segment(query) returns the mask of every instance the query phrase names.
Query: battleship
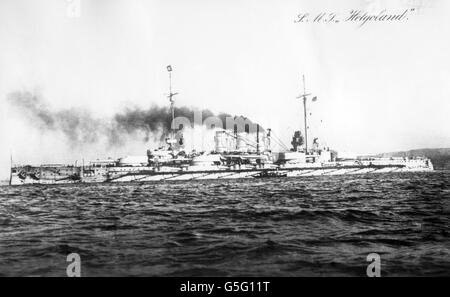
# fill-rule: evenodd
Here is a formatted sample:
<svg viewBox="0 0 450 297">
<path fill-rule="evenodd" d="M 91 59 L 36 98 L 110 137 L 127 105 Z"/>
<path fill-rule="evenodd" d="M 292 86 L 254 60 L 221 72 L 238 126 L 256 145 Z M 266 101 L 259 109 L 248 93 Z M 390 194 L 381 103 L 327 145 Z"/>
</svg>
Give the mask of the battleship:
<svg viewBox="0 0 450 297">
<path fill-rule="evenodd" d="M 303 93 L 297 97 L 303 104 L 304 136 L 300 130 L 293 132 L 291 147 L 280 150 L 273 150 L 272 141 L 280 141 L 273 137 L 271 129 L 263 129 L 258 123 L 252 134 L 247 127 L 239 127 L 235 124 L 231 129 L 219 127 L 214 129 L 214 149 L 210 151 L 186 151 L 182 130 L 172 126 L 166 134 L 163 145 L 156 149 L 148 150 L 144 156 L 127 156 L 116 159 L 95 160 L 81 166 L 56 164 L 26 165 L 14 164 L 12 158 L 9 185 L 43 184 L 88 183 L 139 182 L 183 181 L 194 180 L 286 177 L 299 177 L 329 175 L 362 174 L 400 172 L 412 172 L 433 171 L 433 165 L 430 159 L 423 157 L 406 158 L 350 157 L 341 155 L 335 150 L 321 146 L 317 138 L 313 138 L 312 144 L 308 146 L 308 126 L 307 105 L 308 101 L 315 101 L 318 97 L 306 92 L 305 79 L 303 75 Z M 172 125 L 175 121 L 174 97 L 179 93 L 172 91 L 172 66 L 167 66 L 169 77 L 169 91 L 168 95 Z"/>
</svg>

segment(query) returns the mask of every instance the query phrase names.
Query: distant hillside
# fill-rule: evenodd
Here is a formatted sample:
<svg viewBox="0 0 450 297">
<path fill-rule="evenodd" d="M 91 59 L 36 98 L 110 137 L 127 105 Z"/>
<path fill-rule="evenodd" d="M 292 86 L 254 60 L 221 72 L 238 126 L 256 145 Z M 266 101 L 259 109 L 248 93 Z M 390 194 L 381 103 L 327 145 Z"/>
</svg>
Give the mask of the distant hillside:
<svg viewBox="0 0 450 297">
<path fill-rule="evenodd" d="M 450 148 L 439 148 L 437 149 L 418 149 L 406 151 L 395 152 L 385 153 L 377 155 L 377 157 L 418 157 L 422 156 L 430 158 L 433 164 L 435 169 L 442 170 L 450 170 Z"/>
</svg>

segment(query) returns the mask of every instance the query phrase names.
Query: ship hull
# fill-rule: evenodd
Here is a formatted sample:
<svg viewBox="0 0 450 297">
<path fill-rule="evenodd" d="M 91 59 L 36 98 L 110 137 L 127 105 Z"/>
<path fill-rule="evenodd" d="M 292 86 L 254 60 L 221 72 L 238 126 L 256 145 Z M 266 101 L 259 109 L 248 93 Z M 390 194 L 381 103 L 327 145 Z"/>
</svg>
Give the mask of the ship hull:
<svg viewBox="0 0 450 297">
<path fill-rule="evenodd" d="M 355 162 L 318 164 L 295 164 L 271 167 L 221 168 L 218 166 L 201 169 L 196 168 L 194 170 L 174 168 L 134 167 L 116 167 L 104 168 L 93 173 L 86 174 L 84 168 L 70 168 L 70 170 L 59 170 L 58 172 L 64 171 L 64 174 L 55 174 L 55 168 L 39 168 L 41 178 L 27 174 L 19 170 L 12 170 L 11 185 L 42 184 L 99 183 L 134 182 L 188 181 L 191 180 L 207 180 L 230 179 L 285 177 L 348 175 L 382 173 L 413 172 L 422 172 L 433 171 L 433 166 L 429 160 L 423 160 L 413 160 L 398 162 L 368 162 L 355 164 Z M 38 169 L 29 167 L 29 172 L 34 172 Z M 51 171 L 53 175 L 47 173 Z"/>
</svg>

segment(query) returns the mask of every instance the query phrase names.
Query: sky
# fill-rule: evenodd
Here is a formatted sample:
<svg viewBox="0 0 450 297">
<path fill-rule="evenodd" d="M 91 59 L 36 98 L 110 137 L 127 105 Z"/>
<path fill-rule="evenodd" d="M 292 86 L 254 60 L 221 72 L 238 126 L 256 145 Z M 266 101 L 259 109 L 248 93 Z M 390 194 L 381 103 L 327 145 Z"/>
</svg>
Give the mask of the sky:
<svg viewBox="0 0 450 297">
<path fill-rule="evenodd" d="M 302 106 L 297 96 L 303 91 L 302 74 L 306 76 L 306 89 L 319 99 L 309 105 L 310 123 L 309 133 L 334 149 L 364 154 L 421 148 L 450 147 L 450 57 L 450 3 L 440 0 L 350 0 L 346 1 L 304 0 L 229 0 L 163 0 L 157 1 L 131 0 L 0 0 L 0 179 L 8 177 L 11 153 L 16 163 L 67 162 L 102 154 L 101 148 L 85 147 L 72 149 L 62 135 L 39 130 L 17 113 L 7 98 L 12 92 L 27 91 L 40 95 L 54 111 L 75 108 L 86 110 L 99 117 L 108 117 L 130 106 L 146 108 L 154 104 L 167 105 L 167 65 L 173 65 L 173 87 L 179 93 L 176 104 L 247 116 L 273 132 L 288 145 L 293 132 L 303 127 Z M 335 13 L 343 19 L 354 9 L 376 14 L 383 10 L 398 13 L 411 8 L 416 9 L 402 22 L 369 22 L 363 25 L 353 22 L 325 23 L 294 23 L 299 13 Z M 134 145 L 114 153 L 145 154 L 147 147 Z"/>
</svg>

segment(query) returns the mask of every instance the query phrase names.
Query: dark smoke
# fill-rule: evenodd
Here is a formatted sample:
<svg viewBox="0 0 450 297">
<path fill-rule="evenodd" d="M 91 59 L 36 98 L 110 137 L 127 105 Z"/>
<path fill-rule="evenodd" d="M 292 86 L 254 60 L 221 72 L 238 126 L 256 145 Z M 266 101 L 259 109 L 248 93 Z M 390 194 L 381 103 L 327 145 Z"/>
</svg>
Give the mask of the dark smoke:
<svg viewBox="0 0 450 297">
<path fill-rule="evenodd" d="M 77 145 L 85 143 L 94 143 L 105 136 L 111 146 L 121 146 L 129 137 L 136 138 L 142 142 L 146 142 L 153 136 L 157 134 L 162 134 L 170 130 L 171 118 L 169 107 L 165 107 L 153 106 L 148 109 L 130 108 L 116 114 L 110 118 L 96 118 L 87 110 L 76 108 L 54 111 L 43 101 L 41 97 L 33 93 L 24 91 L 11 93 L 7 98 L 10 104 L 29 120 L 33 125 L 43 131 L 61 131 L 73 145 Z M 227 116 L 231 118 L 231 115 L 223 113 L 216 115 L 208 109 L 202 110 L 194 108 L 184 107 L 175 107 L 175 116 L 182 116 L 188 118 L 193 124 L 194 120 L 194 112 L 201 111 L 203 119 L 213 116 L 219 117 L 225 126 Z"/>
<path fill-rule="evenodd" d="M 59 111 L 51 111 L 49 107 L 37 96 L 29 92 L 14 92 L 9 95 L 8 98 L 9 103 L 27 117 L 31 124 L 44 131 L 47 130 L 58 130 L 63 132 L 71 142 L 75 143 L 88 142 L 95 142 L 99 132 L 104 131 L 107 127 L 106 123 L 102 120 L 96 119 L 86 110 L 78 109 L 73 108 Z"/>
</svg>

